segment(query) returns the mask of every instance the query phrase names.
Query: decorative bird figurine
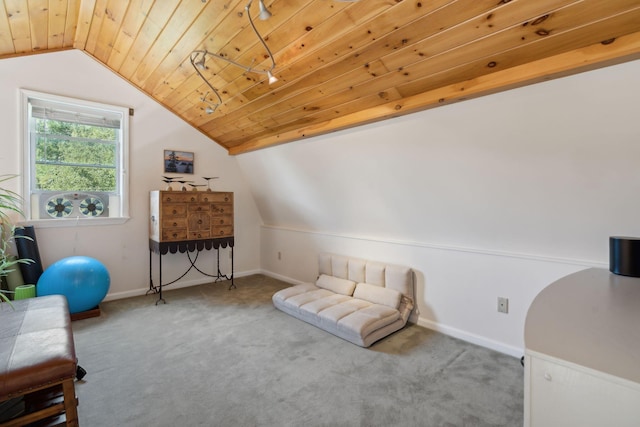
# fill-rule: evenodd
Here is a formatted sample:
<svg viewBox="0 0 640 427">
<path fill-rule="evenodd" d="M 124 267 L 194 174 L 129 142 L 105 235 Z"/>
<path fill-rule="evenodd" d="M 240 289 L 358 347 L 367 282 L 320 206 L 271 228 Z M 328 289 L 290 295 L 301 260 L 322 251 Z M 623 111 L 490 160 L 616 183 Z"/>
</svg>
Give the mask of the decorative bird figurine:
<svg viewBox="0 0 640 427">
<path fill-rule="evenodd" d="M 177 180 L 183 178 L 181 177 L 172 177 L 162 176 L 164 182 L 168 184 L 166 191 L 173 191 L 173 189 L 171 186 L 172 183 Z"/>
<path fill-rule="evenodd" d="M 214 179 L 218 179 L 220 177 L 203 177 L 207 182 L 207 191 L 210 192 L 212 191 L 210 187 L 210 180 Z"/>
<path fill-rule="evenodd" d="M 190 183 L 188 184 L 192 187 L 192 191 L 198 191 L 197 187 L 205 186 L 207 184 L 194 184 Z"/>
<path fill-rule="evenodd" d="M 190 180 L 178 180 L 176 181 L 182 184 L 181 191 L 187 191 L 187 189 L 185 185 L 183 184 L 188 183 L 194 182 Z"/>
</svg>

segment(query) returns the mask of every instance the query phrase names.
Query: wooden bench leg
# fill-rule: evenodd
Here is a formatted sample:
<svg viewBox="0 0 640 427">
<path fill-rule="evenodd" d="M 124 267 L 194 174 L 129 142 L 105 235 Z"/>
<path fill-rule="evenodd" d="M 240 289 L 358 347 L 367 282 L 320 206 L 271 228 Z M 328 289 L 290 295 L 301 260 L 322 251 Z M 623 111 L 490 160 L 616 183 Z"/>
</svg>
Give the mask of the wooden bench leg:
<svg viewBox="0 0 640 427">
<path fill-rule="evenodd" d="M 73 378 L 66 380 L 62 383 L 64 401 L 66 421 L 66 425 L 70 427 L 77 427 L 79 426 L 77 410 L 77 404 L 78 404 L 75 392 L 74 380 Z"/>
<path fill-rule="evenodd" d="M 18 413 L 15 417 L 0 422 L 0 427 L 24 427 L 43 420 L 52 421 L 62 419 L 66 420 L 65 426 L 75 427 L 79 426 L 78 414 L 77 409 L 78 401 L 75 392 L 74 378 L 69 378 L 52 384 L 48 384 L 40 387 L 31 389 L 25 394 L 6 395 L 6 397 L 13 398 L 22 396 L 24 413 Z"/>
</svg>

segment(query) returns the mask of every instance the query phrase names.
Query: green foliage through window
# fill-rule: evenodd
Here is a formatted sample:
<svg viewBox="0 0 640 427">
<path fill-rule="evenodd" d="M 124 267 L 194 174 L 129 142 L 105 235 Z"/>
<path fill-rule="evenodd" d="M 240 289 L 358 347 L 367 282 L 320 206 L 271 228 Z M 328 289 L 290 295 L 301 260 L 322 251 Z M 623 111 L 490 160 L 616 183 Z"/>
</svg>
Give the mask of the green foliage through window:
<svg viewBox="0 0 640 427">
<path fill-rule="evenodd" d="M 35 161 L 36 189 L 51 191 L 94 191 L 115 192 L 116 188 L 118 129 L 45 119 L 35 119 Z"/>
</svg>

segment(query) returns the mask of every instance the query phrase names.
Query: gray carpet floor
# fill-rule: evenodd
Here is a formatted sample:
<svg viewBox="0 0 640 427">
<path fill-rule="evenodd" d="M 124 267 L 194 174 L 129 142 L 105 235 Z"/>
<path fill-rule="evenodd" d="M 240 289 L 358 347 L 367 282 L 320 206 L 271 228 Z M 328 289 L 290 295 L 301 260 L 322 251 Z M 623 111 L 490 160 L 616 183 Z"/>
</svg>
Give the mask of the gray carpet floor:
<svg viewBox="0 0 640 427">
<path fill-rule="evenodd" d="M 237 289 L 227 290 L 229 281 L 165 291 L 166 304 L 155 306 L 156 296 L 152 295 L 102 303 L 102 316 L 73 322 L 76 350 L 80 365 L 89 372 L 77 385 L 80 425 L 85 427 L 116 426 L 428 426 L 521 426 L 523 417 L 523 370 L 518 359 L 461 341 L 416 325 L 410 325 L 366 349 L 361 348 L 278 311 L 271 303 L 271 295 L 289 284 L 261 275 L 235 279 Z"/>
</svg>

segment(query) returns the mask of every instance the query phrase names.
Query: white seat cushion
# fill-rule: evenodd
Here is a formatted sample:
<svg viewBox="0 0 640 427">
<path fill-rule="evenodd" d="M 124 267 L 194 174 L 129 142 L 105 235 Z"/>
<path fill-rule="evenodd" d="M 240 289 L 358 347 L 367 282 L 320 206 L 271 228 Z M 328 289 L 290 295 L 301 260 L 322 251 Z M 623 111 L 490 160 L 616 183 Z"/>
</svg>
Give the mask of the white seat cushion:
<svg viewBox="0 0 640 427">
<path fill-rule="evenodd" d="M 361 337 L 365 337 L 374 331 L 390 324 L 400 318 L 399 311 L 380 304 L 373 304 L 368 307 L 357 311 L 341 319 L 337 324 L 339 331 L 352 333 L 355 332 Z"/>
</svg>

